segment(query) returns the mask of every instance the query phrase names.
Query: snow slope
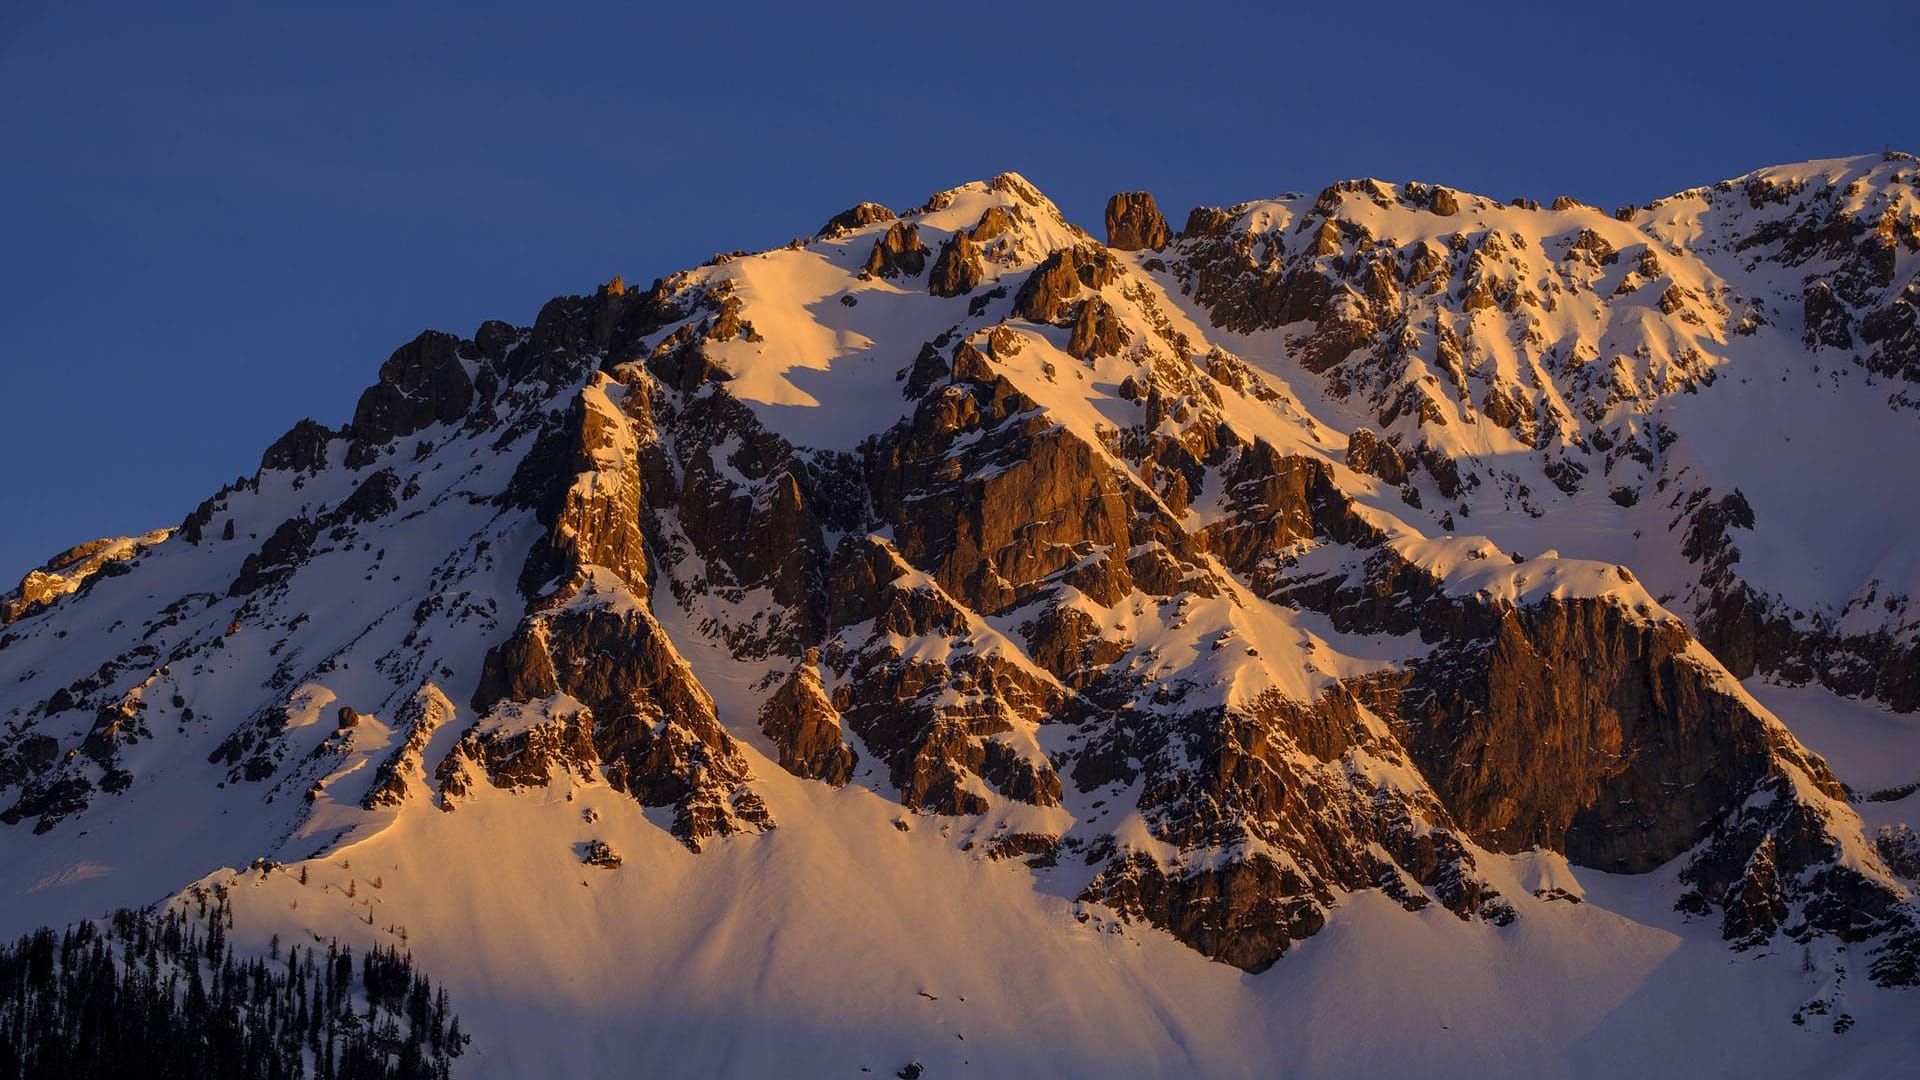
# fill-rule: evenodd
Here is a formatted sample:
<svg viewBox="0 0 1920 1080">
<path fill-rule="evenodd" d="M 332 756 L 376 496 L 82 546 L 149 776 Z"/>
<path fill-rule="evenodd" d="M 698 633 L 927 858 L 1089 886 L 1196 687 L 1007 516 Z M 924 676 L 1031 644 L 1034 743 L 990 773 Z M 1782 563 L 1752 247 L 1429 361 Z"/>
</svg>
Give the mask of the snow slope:
<svg viewBox="0 0 1920 1080">
<path fill-rule="evenodd" d="M 808 824 L 692 856 L 622 795 L 596 784 L 530 797 L 490 794 L 449 814 L 412 806 L 392 828 L 313 862 L 304 887 L 294 867 L 232 875 L 243 938 L 295 932 L 406 943 L 423 966 L 448 983 L 475 1042 L 471 1076 L 594 1076 L 614 1069 L 675 1076 L 884 1075 L 918 1060 L 934 1075 L 1107 1077 L 1303 1075 L 1358 1078 L 1393 1071 L 1462 1078 L 1492 1072 L 1549 1076 L 1878 1076 L 1920 1053 L 1907 995 L 1861 992 L 1844 998 L 1861 1038 L 1781 1020 L 1824 988 L 1802 970 L 1798 951 L 1730 956 L 1711 924 L 1685 924 L 1663 898 L 1669 882 L 1577 872 L 1587 903 L 1525 899 L 1524 917 L 1505 929 L 1468 924 L 1438 909 L 1411 918 L 1376 893 L 1350 897 L 1328 928 L 1271 971 L 1254 977 L 1207 961 L 1162 935 L 1115 923 L 1056 894 L 1019 868 L 958 850 L 965 832 L 923 817 L 898 830 L 899 806 L 858 788 L 835 791 L 795 780 L 757 759 L 776 817 Z M 1495 874 L 1569 881 L 1564 863 L 1542 855 L 1504 861 Z M 606 839 L 627 861 L 614 872 L 581 865 L 574 848 L 589 838 Z"/>
</svg>

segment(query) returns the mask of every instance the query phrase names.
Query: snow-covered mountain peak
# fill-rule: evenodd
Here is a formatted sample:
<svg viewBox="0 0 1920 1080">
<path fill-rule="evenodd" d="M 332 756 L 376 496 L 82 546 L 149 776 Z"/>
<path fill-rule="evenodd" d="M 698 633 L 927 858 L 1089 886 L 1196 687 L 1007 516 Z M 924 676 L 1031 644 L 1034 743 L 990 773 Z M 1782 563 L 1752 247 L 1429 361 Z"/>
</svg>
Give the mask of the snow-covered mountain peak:
<svg viewBox="0 0 1920 1080">
<path fill-rule="evenodd" d="M 424 334 L 391 354 L 343 427 L 304 420 L 174 530 L 70 554 L 10 595 L 0 645 L 0 848 L 16 884 L 0 908 L 14 926 L 160 897 L 213 870 L 254 930 L 406 935 L 472 1010 L 544 1000 L 589 1030 L 581 1068 L 612 1042 L 603 1018 L 668 1007 L 656 986 L 784 1014 L 856 997 L 915 1038 L 933 1028 L 886 995 L 938 1002 L 953 978 L 991 1006 L 981 1061 L 1025 1059 L 1044 1024 L 1031 1009 L 1080 985 L 1125 1004 L 1062 1021 L 1082 1046 L 1119 1038 L 1148 1070 L 1312 1053 L 1233 1044 L 1202 1015 L 1266 1016 L 1306 974 L 1327 989 L 1354 948 L 1560 972 L 1623 956 L 1616 1007 L 1677 948 L 1694 979 L 1739 957 L 1773 1014 L 1886 1016 L 1915 975 L 1920 937 L 1899 823 L 1913 794 L 1830 735 L 1837 714 L 1898 731 L 1917 704 L 1911 504 L 1763 450 L 1788 433 L 1810 452 L 1902 461 L 1917 448 L 1913 161 L 1889 156 L 1772 169 L 1615 215 L 1572 202 L 1503 204 L 1437 185 L 1367 181 L 1192 215 L 1176 232 L 1147 192 L 1116 194 L 1095 239 L 1013 173 L 952 189 L 907 212 L 860 202 L 788 246 L 549 302 L 532 325 Z M 1557 997 L 1520 1057 L 1552 1062 L 1603 1017 Z M 868 932 L 895 966 L 865 974 L 828 961 Z M 1468 1050 L 1404 1042 L 1460 1062 L 1512 1033 L 1467 1023 Z M 1016 974 L 1035 950 L 1055 966 L 1027 997 Z M 500 1060 L 524 1072 L 540 1051 L 502 1034 Z M 799 1051 L 810 1068 L 847 1065 L 823 1039 Z M 770 976 L 746 988 L 730 973 L 751 961 Z"/>
</svg>

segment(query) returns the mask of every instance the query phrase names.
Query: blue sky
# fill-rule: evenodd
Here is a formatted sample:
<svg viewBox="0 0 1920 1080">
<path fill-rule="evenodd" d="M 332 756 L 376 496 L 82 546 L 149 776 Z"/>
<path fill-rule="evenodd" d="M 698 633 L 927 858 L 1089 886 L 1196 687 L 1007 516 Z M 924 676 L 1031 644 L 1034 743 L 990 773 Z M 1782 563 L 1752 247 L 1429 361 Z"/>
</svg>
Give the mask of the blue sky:
<svg viewBox="0 0 1920 1080">
<path fill-rule="evenodd" d="M 1177 223 L 1195 203 L 1223 204 L 1358 176 L 1437 181 L 1499 198 L 1569 194 L 1603 205 L 1640 201 L 1777 162 L 1920 146 L 1914 78 L 1920 7 L 1912 4 L 1358 4 L 803 4 L 113 5 L 7 0 L 0 10 L 0 585 L 72 542 L 175 523 L 302 415 L 339 424 L 389 351 L 427 326 L 468 333 L 486 317 L 528 323 L 548 296 L 586 290 L 616 273 L 644 282 L 727 249 L 777 246 L 861 198 L 907 206 L 940 189 L 1013 168 L 1092 228 L 1112 190 L 1150 188 Z"/>
</svg>

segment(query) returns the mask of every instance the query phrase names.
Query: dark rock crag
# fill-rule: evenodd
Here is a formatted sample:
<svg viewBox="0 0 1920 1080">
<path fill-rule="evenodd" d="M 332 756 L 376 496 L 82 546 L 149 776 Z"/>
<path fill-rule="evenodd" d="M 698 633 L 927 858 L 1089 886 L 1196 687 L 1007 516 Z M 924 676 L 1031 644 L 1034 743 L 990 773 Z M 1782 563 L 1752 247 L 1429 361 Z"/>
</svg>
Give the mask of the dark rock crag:
<svg viewBox="0 0 1920 1080">
<path fill-rule="evenodd" d="M 1105 223 L 1108 246 L 1117 250 L 1132 251 L 1146 250 L 1159 251 L 1167 245 L 1171 236 L 1167 223 L 1149 192 L 1118 193 L 1110 198 L 1105 211 Z"/>
</svg>

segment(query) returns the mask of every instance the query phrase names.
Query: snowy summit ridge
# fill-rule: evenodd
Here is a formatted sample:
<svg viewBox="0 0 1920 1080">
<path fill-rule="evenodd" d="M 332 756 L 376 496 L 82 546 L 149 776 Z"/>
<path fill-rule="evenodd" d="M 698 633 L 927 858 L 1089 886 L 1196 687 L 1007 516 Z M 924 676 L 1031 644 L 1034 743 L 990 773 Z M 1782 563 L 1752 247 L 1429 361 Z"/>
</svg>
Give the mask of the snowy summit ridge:
<svg viewBox="0 0 1920 1080">
<path fill-rule="evenodd" d="M 475 1075 L 584 1074 L 639 1061 L 679 1074 L 977 1066 L 1036 1075 L 1367 1071 L 1413 1063 L 1451 1075 L 1490 1058 L 1558 1076 L 1718 1064 L 1779 1076 L 1818 1065 L 1868 1075 L 1920 1053 L 1900 1015 L 1920 984 L 1913 820 L 1920 744 L 1920 509 L 1884 486 L 1920 449 L 1920 162 L 1890 153 L 1772 168 L 1633 208 L 1493 201 L 1433 184 L 1347 181 L 1308 195 L 1194 210 L 1176 231 L 1145 192 L 1114 196 L 1100 241 L 1013 173 L 950 190 L 905 213 L 862 202 L 789 246 L 547 303 L 533 324 L 421 335 L 391 355 L 343 428 L 306 419 L 175 529 L 71 549 L 28 577 L 0 609 L 0 913 L 15 932 L 220 885 L 243 941 L 310 933 L 408 947 L 461 1002 Z"/>
</svg>

